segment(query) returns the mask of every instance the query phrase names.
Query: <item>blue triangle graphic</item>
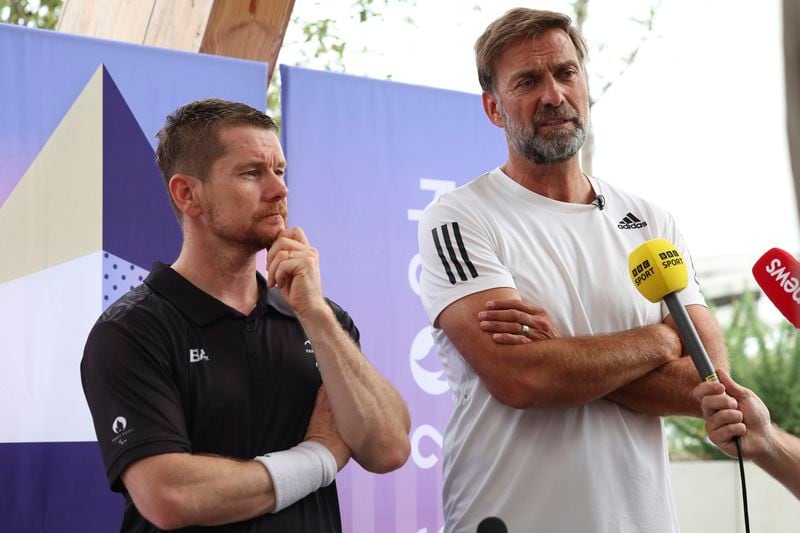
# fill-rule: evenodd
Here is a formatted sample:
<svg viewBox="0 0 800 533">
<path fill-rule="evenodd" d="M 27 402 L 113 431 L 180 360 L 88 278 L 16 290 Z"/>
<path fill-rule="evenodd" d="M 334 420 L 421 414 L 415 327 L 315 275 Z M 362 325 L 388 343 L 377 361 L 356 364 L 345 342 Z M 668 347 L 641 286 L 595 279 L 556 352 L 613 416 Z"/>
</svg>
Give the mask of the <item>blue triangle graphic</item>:
<svg viewBox="0 0 800 533">
<path fill-rule="evenodd" d="M 103 249 L 136 265 L 149 269 L 154 261 L 172 262 L 178 256 L 182 239 L 179 227 L 171 208 L 161 174 L 155 162 L 154 152 L 112 78 L 104 67 L 103 72 Z"/>
</svg>

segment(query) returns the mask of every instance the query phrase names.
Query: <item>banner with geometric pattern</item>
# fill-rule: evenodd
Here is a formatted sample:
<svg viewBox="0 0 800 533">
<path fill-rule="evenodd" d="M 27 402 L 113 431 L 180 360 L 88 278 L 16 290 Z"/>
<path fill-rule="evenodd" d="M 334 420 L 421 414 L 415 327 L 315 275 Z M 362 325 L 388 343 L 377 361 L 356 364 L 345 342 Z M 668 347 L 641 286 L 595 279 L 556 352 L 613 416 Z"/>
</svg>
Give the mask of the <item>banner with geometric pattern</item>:
<svg viewBox="0 0 800 533">
<path fill-rule="evenodd" d="M 262 110 L 265 106 L 266 64 L 185 53 L 0 24 L 0 101 L 4 105 L 0 125 L 0 407 L 0 514 L 3 531 L 103 532 L 119 530 L 123 498 L 110 492 L 80 382 L 79 365 L 86 336 L 100 313 L 126 291 L 142 282 L 155 260 L 173 261 L 179 252 L 180 233 L 154 160 L 155 135 L 167 114 L 188 101 L 213 96 L 247 103 Z"/>
</svg>

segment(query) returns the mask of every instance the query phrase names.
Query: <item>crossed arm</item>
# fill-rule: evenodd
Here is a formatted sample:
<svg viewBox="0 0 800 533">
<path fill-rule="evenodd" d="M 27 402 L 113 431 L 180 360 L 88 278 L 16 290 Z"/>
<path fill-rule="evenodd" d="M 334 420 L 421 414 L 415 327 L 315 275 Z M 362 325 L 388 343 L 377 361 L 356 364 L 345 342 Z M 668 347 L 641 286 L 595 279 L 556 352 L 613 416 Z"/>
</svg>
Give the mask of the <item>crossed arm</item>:
<svg viewBox="0 0 800 533">
<path fill-rule="evenodd" d="M 613 334 L 590 337 L 561 338 L 544 310 L 522 302 L 515 289 L 497 288 L 471 295 L 453 303 L 439 315 L 439 324 L 480 377 L 492 395 L 500 402 L 516 408 L 540 407 L 553 408 L 580 405 L 604 397 L 630 409 L 652 415 L 682 414 L 700 416 L 699 404 L 692 398 L 692 389 L 700 381 L 689 357 L 683 357 L 680 339 L 669 323 L 653 325 Z M 721 334 L 709 312 L 703 306 L 689 306 L 689 312 L 715 366 L 726 368 L 727 362 Z M 529 325 L 528 337 L 521 337 L 521 324 Z"/>
<path fill-rule="evenodd" d="M 386 379 L 380 375 L 340 325 L 322 295 L 318 250 L 310 245 L 301 228 L 291 228 L 282 231 L 268 251 L 268 284 L 277 286 L 296 314 L 314 348 L 321 375 L 329 396 L 338 431 L 360 465 L 369 471 L 382 473 L 397 469 L 404 464 L 410 453 L 408 434 L 410 427 L 410 416 L 402 398 Z"/>
<path fill-rule="evenodd" d="M 249 519 L 274 510 L 276 505 L 275 487 L 267 470 L 260 463 L 217 456 L 185 453 L 168 453 L 145 457 L 131 464 L 122 474 L 122 479 L 134 503 L 141 514 L 160 529 L 171 530 L 193 525 L 214 526 Z M 342 469 L 351 458 L 351 451 L 338 434 L 332 411 L 323 386 L 319 392 L 304 440 L 318 442 L 330 450 L 336 461 L 338 470 Z"/>
<path fill-rule="evenodd" d="M 318 252 L 311 246 L 300 228 L 284 229 L 268 252 L 268 284 L 278 286 L 294 311 L 313 346 L 324 385 L 314 409 L 305 439 L 320 442 L 334 455 L 340 471 L 351 456 L 367 470 L 379 473 L 395 470 L 404 464 L 410 453 L 408 435 L 410 420 L 405 404 L 397 391 L 372 366 L 340 324 L 322 295 Z M 245 520 L 274 510 L 276 503 L 275 487 L 267 470 L 258 462 L 182 453 L 172 453 L 147 457 L 131 464 L 122 474 L 123 481 L 139 511 L 149 520 L 162 529 L 172 529 L 192 525 L 216 525 Z"/>
<path fill-rule="evenodd" d="M 701 380 L 690 356 L 685 356 L 660 367 L 640 378 L 610 393 L 607 398 L 632 410 L 655 416 L 681 415 L 700 418 L 702 414 L 699 403 L 691 393 Z M 728 370 L 729 366 L 724 338 L 715 320 L 708 309 L 701 305 L 689 305 L 687 311 L 705 347 L 714 368 Z M 675 329 L 674 320 L 669 315 L 664 322 Z"/>
<path fill-rule="evenodd" d="M 147 457 L 134 463 L 123 472 L 122 479 L 134 503 L 141 514 L 160 529 L 169 530 L 194 525 L 214 526 L 244 520 L 272 511 L 276 501 L 274 488 L 266 469 L 261 464 L 254 461 L 240 461 L 223 457 L 207 456 L 184 453 L 171 453 Z"/>
</svg>

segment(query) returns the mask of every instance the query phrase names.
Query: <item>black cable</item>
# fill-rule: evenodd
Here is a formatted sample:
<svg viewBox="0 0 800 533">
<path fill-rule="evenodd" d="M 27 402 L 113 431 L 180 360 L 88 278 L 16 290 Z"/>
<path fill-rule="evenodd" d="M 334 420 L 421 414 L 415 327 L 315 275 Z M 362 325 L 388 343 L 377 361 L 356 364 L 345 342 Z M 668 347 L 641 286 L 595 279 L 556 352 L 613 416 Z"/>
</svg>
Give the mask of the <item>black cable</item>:
<svg viewBox="0 0 800 533">
<path fill-rule="evenodd" d="M 737 435 L 734 440 L 736 446 L 738 457 L 740 471 L 744 510 L 745 528 L 746 533 L 750 533 L 749 517 L 747 495 L 745 475 L 743 459 L 740 441 L 740 439 Z"/>
</svg>

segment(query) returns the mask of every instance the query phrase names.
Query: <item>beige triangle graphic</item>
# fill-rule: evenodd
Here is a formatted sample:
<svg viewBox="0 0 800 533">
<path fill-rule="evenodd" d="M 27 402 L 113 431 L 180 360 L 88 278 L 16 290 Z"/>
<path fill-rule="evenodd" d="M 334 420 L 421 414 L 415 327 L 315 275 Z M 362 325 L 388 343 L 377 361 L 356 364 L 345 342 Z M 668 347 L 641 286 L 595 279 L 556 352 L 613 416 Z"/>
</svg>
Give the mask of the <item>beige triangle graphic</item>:
<svg viewBox="0 0 800 533">
<path fill-rule="evenodd" d="M 101 249 L 102 245 L 102 69 L 100 65 L 27 171 L 0 209 L 0 283 L 56 265 Z"/>
</svg>

